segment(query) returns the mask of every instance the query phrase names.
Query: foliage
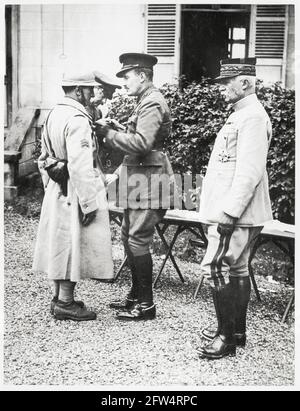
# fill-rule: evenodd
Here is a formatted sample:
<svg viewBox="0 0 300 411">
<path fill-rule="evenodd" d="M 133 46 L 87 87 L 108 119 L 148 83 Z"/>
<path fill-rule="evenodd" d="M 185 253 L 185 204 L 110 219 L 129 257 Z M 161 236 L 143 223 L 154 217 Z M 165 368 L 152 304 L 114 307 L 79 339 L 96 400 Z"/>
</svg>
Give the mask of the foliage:
<svg viewBox="0 0 300 411">
<path fill-rule="evenodd" d="M 170 138 L 165 143 L 165 149 L 169 152 L 174 171 L 180 173 L 205 174 L 206 169 L 212 147 L 218 132 L 231 112 L 231 108 L 225 102 L 221 96 L 217 85 L 210 84 L 208 79 L 204 79 L 199 83 L 188 83 L 181 79 L 181 88 L 173 84 L 165 84 L 161 88 L 170 108 L 172 119 L 172 132 Z M 257 95 L 271 118 L 273 129 L 273 136 L 268 157 L 268 168 L 271 198 L 274 217 L 288 223 L 294 223 L 295 182 L 295 90 L 285 89 L 278 83 L 265 87 L 262 82 L 257 81 Z M 124 124 L 132 111 L 135 100 L 119 95 L 113 100 L 110 115 Z M 108 153 L 106 157 L 112 159 L 112 168 L 116 167 L 121 161 L 122 157 L 119 153 L 117 160 Z"/>
<path fill-rule="evenodd" d="M 294 223 L 295 210 L 294 206 L 295 202 L 295 90 L 285 89 L 278 82 L 269 87 L 265 87 L 262 82 L 258 82 L 257 87 L 257 95 L 271 118 L 273 133 L 272 139 L 268 156 L 268 164 L 267 164 L 269 176 L 270 192 L 274 217 L 282 221 L 290 223 Z"/>
</svg>

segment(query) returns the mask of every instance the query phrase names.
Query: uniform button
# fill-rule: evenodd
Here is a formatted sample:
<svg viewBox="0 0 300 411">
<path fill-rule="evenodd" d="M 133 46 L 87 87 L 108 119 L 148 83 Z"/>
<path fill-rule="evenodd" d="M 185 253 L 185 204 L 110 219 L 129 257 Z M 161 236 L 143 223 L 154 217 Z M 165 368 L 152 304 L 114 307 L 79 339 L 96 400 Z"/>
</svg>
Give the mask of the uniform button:
<svg viewBox="0 0 300 411">
<path fill-rule="evenodd" d="M 69 206 L 72 204 L 69 202 L 66 204 Z"/>
<path fill-rule="evenodd" d="M 140 163 L 140 165 L 143 165 L 143 163 Z"/>
<path fill-rule="evenodd" d="M 85 205 L 82 206 L 85 208 L 87 208 L 89 206 L 85 204 Z"/>
</svg>

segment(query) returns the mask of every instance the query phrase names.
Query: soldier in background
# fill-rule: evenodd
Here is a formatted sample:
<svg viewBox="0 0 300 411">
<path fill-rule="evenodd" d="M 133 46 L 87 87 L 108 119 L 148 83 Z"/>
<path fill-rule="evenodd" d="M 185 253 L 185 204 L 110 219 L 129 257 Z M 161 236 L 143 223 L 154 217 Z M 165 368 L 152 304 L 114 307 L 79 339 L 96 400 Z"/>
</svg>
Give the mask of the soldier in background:
<svg viewBox="0 0 300 411">
<path fill-rule="evenodd" d="M 94 86 L 94 95 L 88 103 L 86 109 L 93 119 L 95 121 L 104 117 L 105 116 L 100 107 L 104 105 L 107 101 L 112 99 L 113 95 L 116 90 L 121 88 L 121 86 L 112 80 L 104 74 L 100 72 L 95 70 L 93 73 L 98 86 Z"/>
<path fill-rule="evenodd" d="M 119 182 L 119 205 L 124 207 L 124 216 L 122 226 L 122 237 L 132 275 L 132 287 L 125 300 L 112 302 L 109 307 L 120 310 L 116 317 L 121 320 L 135 321 L 153 319 L 156 315 L 156 309 L 153 301 L 152 278 L 153 265 L 149 247 L 153 237 L 155 225 L 161 221 L 173 201 L 173 171 L 167 155 L 162 151 L 164 142 L 170 135 L 171 121 L 169 108 L 163 96 L 153 84 L 153 66 L 158 62 L 156 57 L 148 54 L 138 53 L 126 53 L 121 55 L 119 59 L 123 66 L 121 70 L 117 73 L 117 77 L 123 78 L 125 89 L 129 96 L 137 96 L 137 104 L 128 120 L 126 132 L 124 132 L 115 121 L 114 126 L 118 131 L 112 129 L 109 124 L 99 120 L 102 127 L 101 133 L 107 145 L 115 149 L 121 150 L 126 154 L 122 164 L 118 170 Z M 135 186 L 130 184 L 136 177 L 144 177 L 137 197 L 133 197 Z M 165 176 L 165 190 L 162 190 L 161 184 L 154 177 Z M 125 185 L 125 193 L 124 197 L 120 194 L 124 189 Z"/>
<path fill-rule="evenodd" d="M 216 359 L 236 353 L 236 346 L 246 346 L 246 316 L 250 293 L 250 281 L 248 269 L 250 246 L 260 232 L 265 221 L 272 219 L 272 215 L 266 167 L 267 157 L 272 131 L 269 117 L 255 94 L 256 61 L 253 57 L 245 59 L 231 59 L 221 62 L 220 76 L 214 80 L 220 84 L 220 90 L 227 102 L 233 104 L 234 111 L 229 117 L 217 136 L 203 183 L 200 201 L 200 220 L 208 225 L 208 248 L 200 266 L 209 279 L 218 322 L 218 329 L 204 329 L 201 334 L 211 342 L 200 349 L 201 357 Z"/>
</svg>

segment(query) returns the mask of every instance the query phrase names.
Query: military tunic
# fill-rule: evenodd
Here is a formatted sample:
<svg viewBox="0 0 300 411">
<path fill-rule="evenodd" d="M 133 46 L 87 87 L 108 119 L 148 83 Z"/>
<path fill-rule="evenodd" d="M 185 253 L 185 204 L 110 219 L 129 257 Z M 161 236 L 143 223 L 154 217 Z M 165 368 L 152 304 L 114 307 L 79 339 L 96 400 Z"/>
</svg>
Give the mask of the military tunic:
<svg viewBox="0 0 300 411">
<path fill-rule="evenodd" d="M 49 116 L 47 124 L 48 133 L 56 157 L 68 160 L 69 177 L 67 198 L 62 195 L 59 185 L 52 180 L 44 177 L 45 192 L 37 236 L 33 265 L 33 270 L 47 273 L 50 280 L 70 280 L 76 282 L 84 278 L 113 279 L 113 269 L 108 209 L 103 174 L 95 157 L 96 149 L 93 141 L 92 132 L 87 113 L 82 105 L 72 98 L 65 97 L 62 102 L 55 107 Z M 96 218 L 92 223 L 85 227 L 81 225 L 80 214 L 91 212 L 97 210 Z M 42 151 L 44 155 L 47 149 L 42 137 Z"/>
</svg>

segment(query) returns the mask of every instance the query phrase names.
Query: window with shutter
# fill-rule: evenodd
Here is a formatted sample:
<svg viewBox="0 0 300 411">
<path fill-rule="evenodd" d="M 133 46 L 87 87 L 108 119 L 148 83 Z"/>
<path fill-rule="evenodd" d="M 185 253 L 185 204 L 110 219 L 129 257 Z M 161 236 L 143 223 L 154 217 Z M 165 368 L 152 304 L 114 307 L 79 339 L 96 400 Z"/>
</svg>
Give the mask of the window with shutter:
<svg viewBox="0 0 300 411">
<path fill-rule="evenodd" d="M 146 48 L 148 53 L 156 55 L 158 57 L 175 57 L 176 28 L 176 4 L 147 4 L 147 25 Z"/>
<path fill-rule="evenodd" d="M 284 58 L 286 34 L 286 14 L 287 10 L 285 5 L 256 5 L 256 20 L 255 43 L 255 55 L 259 58 L 271 58 L 273 59 Z"/>
<path fill-rule="evenodd" d="M 286 74 L 287 42 L 288 20 L 288 5 L 265 4 L 267 5 L 251 5 L 251 12 L 250 33 L 249 48 L 249 56 L 257 56 L 257 77 L 268 83 L 272 83 L 276 81 L 281 81 L 285 86 Z"/>
</svg>

